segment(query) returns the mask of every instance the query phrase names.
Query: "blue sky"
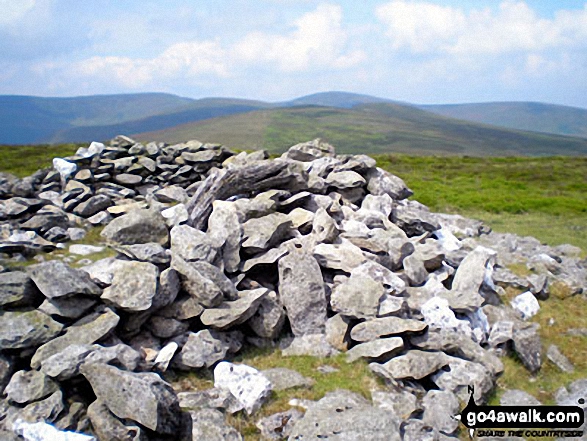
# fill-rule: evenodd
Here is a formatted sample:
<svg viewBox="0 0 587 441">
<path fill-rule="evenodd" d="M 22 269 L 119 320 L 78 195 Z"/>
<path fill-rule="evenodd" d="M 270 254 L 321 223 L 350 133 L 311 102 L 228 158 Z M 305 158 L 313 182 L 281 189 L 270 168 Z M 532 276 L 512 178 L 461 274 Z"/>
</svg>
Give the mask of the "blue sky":
<svg viewBox="0 0 587 441">
<path fill-rule="evenodd" d="M 224 96 L 278 101 L 321 91 L 340 90 L 368 94 L 415 103 L 448 103 L 494 101 L 541 101 L 587 108 L 587 3 L 583 1 L 516 0 L 434 1 L 392 0 L 388 1 L 242 0 L 156 1 L 0 0 L 0 94 L 62 96 L 159 91 L 190 97 Z"/>
</svg>

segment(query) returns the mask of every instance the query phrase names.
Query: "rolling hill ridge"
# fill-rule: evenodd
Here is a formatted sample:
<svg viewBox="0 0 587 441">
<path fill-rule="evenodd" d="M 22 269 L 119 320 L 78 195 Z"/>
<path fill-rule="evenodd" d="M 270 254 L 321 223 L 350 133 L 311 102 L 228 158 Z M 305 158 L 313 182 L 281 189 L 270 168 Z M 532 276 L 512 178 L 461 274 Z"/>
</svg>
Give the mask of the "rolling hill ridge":
<svg viewBox="0 0 587 441">
<path fill-rule="evenodd" d="M 121 133 L 139 135 L 140 140 L 150 136 L 168 141 L 196 138 L 221 142 L 239 148 L 263 147 L 276 152 L 283 148 L 283 143 L 319 136 L 329 140 L 345 151 L 358 146 L 363 150 L 373 152 L 395 150 L 404 152 L 470 154 L 523 154 L 528 155 L 587 154 L 587 109 L 583 109 L 539 103 L 493 103 L 446 105 L 416 105 L 365 95 L 343 92 L 322 92 L 278 103 L 228 98 L 206 98 L 196 100 L 163 93 L 151 93 L 60 98 L 49 98 L 18 96 L 0 96 L 0 144 L 24 144 L 84 142 L 109 139 Z"/>
<path fill-rule="evenodd" d="M 481 156 L 499 156 L 522 155 L 537 156 L 560 155 L 587 155 L 587 139 L 507 129 L 440 116 L 411 106 L 387 103 L 358 105 L 350 109 L 314 106 L 268 109 L 180 125 L 171 129 L 135 134 L 138 139 L 145 141 L 153 140 L 173 143 L 193 139 L 209 142 L 218 142 L 237 149 L 250 149 L 263 148 L 274 153 L 282 152 L 294 143 L 320 137 L 336 146 L 339 153 L 365 153 L 372 154 L 394 152 L 417 154 L 447 154 Z"/>
</svg>

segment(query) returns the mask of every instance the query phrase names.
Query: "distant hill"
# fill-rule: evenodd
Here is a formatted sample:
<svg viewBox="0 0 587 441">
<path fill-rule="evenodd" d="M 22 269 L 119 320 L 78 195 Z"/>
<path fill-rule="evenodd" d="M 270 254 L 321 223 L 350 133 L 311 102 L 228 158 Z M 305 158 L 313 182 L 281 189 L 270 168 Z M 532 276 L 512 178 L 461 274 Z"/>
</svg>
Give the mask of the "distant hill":
<svg viewBox="0 0 587 441">
<path fill-rule="evenodd" d="M 305 96 L 289 101 L 282 103 L 282 107 L 301 106 L 308 106 L 312 105 L 317 106 L 341 108 L 352 108 L 358 105 L 377 103 L 390 103 L 395 101 L 366 95 L 343 92 L 322 92 Z"/>
<path fill-rule="evenodd" d="M 167 112 L 171 109 L 176 109 L 189 104 L 192 100 L 166 94 L 132 94 L 128 95 L 110 95 L 64 98 L 51 98 L 24 96 L 0 96 L 0 144 L 24 144 L 52 142 L 52 137 L 58 132 L 74 127 L 114 124 L 138 119 Z M 83 141 L 88 139 L 79 139 Z"/>
<path fill-rule="evenodd" d="M 492 103 L 459 104 L 455 105 L 432 105 L 418 106 L 419 108 L 442 115 L 459 119 L 516 129 L 582 137 L 587 138 L 587 109 L 541 103 L 527 102 L 496 102 Z"/>
<path fill-rule="evenodd" d="M 57 143 L 76 142 L 82 140 L 108 140 L 119 134 L 141 132 L 149 130 L 158 130 L 170 128 L 184 123 L 205 120 L 217 117 L 242 113 L 269 107 L 269 104 L 244 100 L 210 99 L 194 100 L 189 104 L 163 113 L 129 121 L 125 121 L 115 124 L 72 127 L 59 131 L 52 135 L 48 142 Z"/>
<path fill-rule="evenodd" d="M 370 153 L 400 152 L 414 154 L 453 154 L 479 156 L 529 155 L 534 156 L 559 155 L 587 155 L 587 139 L 506 129 L 444 117 L 411 106 L 391 103 L 363 104 L 349 109 L 316 106 L 268 109 L 185 124 L 169 129 L 137 134 L 136 138 L 146 141 L 153 140 L 173 143 L 191 139 L 212 142 L 218 142 L 237 149 L 264 148 L 277 154 L 293 144 L 320 137 L 335 145 L 339 153 Z"/>
<path fill-rule="evenodd" d="M 277 151 L 294 140 L 304 140 L 316 135 L 329 139 L 346 150 L 356 147 L 373 152 L 389 150 L 473 154 L 525 154 L 534 155 L 557 154 L 584 154 L 583 141 L 570 137 L 544 135 L 548 132 L 587 138 L 587 110 L 539 103 L 495 103 L 419 106 L 366 95 L 343 92 L 322 92 L 278 103 L 228 98 L 191 99 L 163 93 L 151 93 L 89 96 L 66 98 L 48 98 L 25 96 L 0 96 L 0 144 L 50 144 L 107 140 L 118 134 L 152 134 L 153 139 L 180 140 L 196 137 L 233 146 L 262 147 Z"/>
</svg>

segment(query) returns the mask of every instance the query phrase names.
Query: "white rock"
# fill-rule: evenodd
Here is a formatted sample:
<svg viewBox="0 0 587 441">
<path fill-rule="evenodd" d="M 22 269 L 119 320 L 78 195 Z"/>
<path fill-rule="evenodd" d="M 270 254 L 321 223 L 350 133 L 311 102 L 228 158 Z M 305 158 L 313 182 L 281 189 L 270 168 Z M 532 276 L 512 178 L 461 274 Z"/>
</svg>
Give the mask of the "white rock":
<svg viewBox="0 0 587 441">
<path fill-rule="evenodd" d="M 63 204 L 61 200 L 61 194 L 55 191 L 45 191 L 43 192 L 42 192 L 37 195 L 39 199 L 42 199 L 50 201 L 50 202 L 59 207 L 61 207 Z"/>
<path fill-rule="evenodd" d="M 472 337 L 472 329 L 467 321 L 457 319 L 453 311 L 449 308 L 447 300 L 441 297 L 433 297 L 422 305 L 421 312 L 424 317 L 424 321 L 428 324 L 430 328 L 435 328 L 448 329 L 465 335 L 468 337 Z"/>
<path fill-rule="evenodd" d="M 70 238 L 70 240 L 75 241 L 80 240 L 84 238 L 86 234 L 86 232 L 83 228 L 79 228 L 73 227 L 67 229 L 67 232 Z"/>
<path fill-rule="evenodd" d="M 154 362 L 157 368 L 162 371 L 166 371 L 169 364 L 171 360 L 175 354 L 179 346 L 176 342 L 170 342 L 163 348 L 161 350 L 156 357 Z"/>
<path fill-rule="evenodd" d="M 458 238 L 456 238 L 452 232 L 446 228 L 441 228 L 441 229 L 434 231 L 433 234 L 438 240 L 438 241 L 445 250 L 450 251 L 454 251 L 460 249 L 462 245 L 461 244 Z"/>
<path fill-rule="evenodd" d="M 53 168 L 58 171 L 64 181 L 77 170 L 77 165 L 66 160 L 61 158 L 53 158 Z"/>
<path fill-rule="evenodd" d="M 16 232 L 10 235 L 8 239 L 11 242 L 30 242 L 34 240 L 37 235 L 34 231 L 27 231 L 25 232 Z"/>
<path fill-rule="evenodd" d="M 76 155 L 79 156 L 86 158 L 101 154 L 105 148 L 105 145 L 101 143 L 97 142 L 92 142 L 88 148 L 81 147 L 76 151 Z"/>
<path fill-rule="evenodd" d="M 104 250 L 104 247 L 100 246 L 87 245 L 81 244 L 74 244 L 69 246 L 69 252 L 73 254 L 80 255 L 84 256 L 100 252 Z"/>
<path fill-rule="evenodd" d="M 528 291 L 517 296 L 512 300 L 511 305 L 513 308 L 521 314 L 523 319 L 526 320 L 530 318 L 536 314 L 539 310 L 540 306 L 535 296 L 529 291 Z"/>
<path fill-rule="evenodd" d="M 68 431 L 60 431 L 53 426 L 45 422 L 29 423 L 19 419 L 13 423 L 13 431 L 17 434 L 21 436 L 27 441 L 96 441 L 96 438 L 92 436 Z"/>
<path fill-rule="evenodd" d="M 229 390 L 235 397 L 249 415 L 258 410 L 263 403 L 270 395 L 272 388 L 270 381 L 261 373 L 257 370 L 249 366 L 242 364 L 238 365 L 223 361 L 218 364 L 214 370 L 214 385 L 215 387 Z"/>
<path fill-rule="evenodd" d="M 167 225 L 171 227 L 178 225 L 188 220 L 189 215 L 187 210 L 184 204 L 178 204 L 162 211 L 161 214 L 164 218 Z"/>
</svg>

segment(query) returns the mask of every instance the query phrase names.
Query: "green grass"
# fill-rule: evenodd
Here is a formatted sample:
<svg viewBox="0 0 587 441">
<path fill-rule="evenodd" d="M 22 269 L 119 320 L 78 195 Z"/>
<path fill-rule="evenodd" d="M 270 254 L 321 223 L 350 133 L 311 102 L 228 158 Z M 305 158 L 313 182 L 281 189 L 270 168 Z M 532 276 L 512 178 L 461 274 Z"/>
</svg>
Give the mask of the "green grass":
<svg viewBox="0 0 587 441">
<path fill-rule="evenodd" d="M 19 177 L 29 176 L 38 170 L 52 166 L 52 159 L 56 157 L 72 156 L 81 144 L 61 144 L 59 145 L 28 145 L 14 146 L 0 145 L 0 172 L 6 172 L 11 173 Z"/>
</svg>

